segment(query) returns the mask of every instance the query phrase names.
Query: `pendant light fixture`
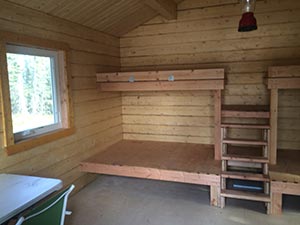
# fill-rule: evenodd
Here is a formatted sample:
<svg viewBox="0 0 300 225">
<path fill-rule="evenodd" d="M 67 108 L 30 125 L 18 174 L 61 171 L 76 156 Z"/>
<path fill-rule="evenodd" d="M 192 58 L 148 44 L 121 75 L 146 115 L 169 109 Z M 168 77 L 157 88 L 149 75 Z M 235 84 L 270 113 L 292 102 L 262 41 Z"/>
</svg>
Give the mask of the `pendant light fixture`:
<svg viewBox="0 0 300 225">
<path fill-rule="evenodd" d="M 252 31 L 257 29 L 257 24 L 256 20 L 254 16 L 254 12 L 255 8 L 256 0 L 242 0 L 242 7 L 243 5 L 242 12 L 243 12 L 242 17 L 239 23 L 239 26 L 238 31 L 241 32 L 245 32 Z"/>
</svg>

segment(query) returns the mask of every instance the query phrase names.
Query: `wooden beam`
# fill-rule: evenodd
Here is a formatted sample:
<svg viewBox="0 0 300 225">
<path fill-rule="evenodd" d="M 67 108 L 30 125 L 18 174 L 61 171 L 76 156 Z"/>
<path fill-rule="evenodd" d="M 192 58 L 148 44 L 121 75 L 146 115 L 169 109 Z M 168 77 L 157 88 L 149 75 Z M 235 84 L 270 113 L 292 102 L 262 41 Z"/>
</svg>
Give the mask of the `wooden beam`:
<svg viewBox="0 0 300 225">
<path fill-rule="evenodd" d="M 268 72 L 268 77 L 271 78 L 281 78 L 285 77 L 286 78 L 291 77 L 289 78 L 296 77 L 300 77 L 300 66 L 298 65 L 295 65 L 291 66 L 283 66 L 273 67 L 269 67 Z"/>
<path fill-rule="evenodd" d="M 206 69 L 184 70 L 176 70 L 154 71 L 149 71 L 127 72 L 123 72 L 101 73 L 97 73 L 97 82 L 128 82 L 132 76 L 133 79 L 134 77 L 134 81 L 168 81 L 169 77 L 172 76 L 174 77 L 174 81 L 181 80 L 207 80 L 220 79 L 224 79 L 224 73 L 225 73 L 223 68 L 218 68 L 216 69 Z"/>
<path fill-rule="evenodd" d="M 273 215 L 281 215 L 282 213 L 282 194 L 280 193 L 271 193 L 271 207 L 270 214 Z"/>
<path fill-rule="evenodd" d="M 300 183 L 293 182 L 295 183 L 290 182 L 272 181 L 271 184 L 271 189 L 273 193 L 279 193 L 284 194 L 295 195 L 300 196 Z"/>
<path fill-rule="evenodd" d="M 214 147 L 215 151 L 214 152 L 214 156 L 215 160 L 221 160 L 221 90 L 218 90 L 214 91 L 214 126 L 215 133 L 214 131 L 215 138 L 214 136 Z"/>
<path fill-rule="evenodd" d="M 276 164 L 277 158 L 277 136 L 278 116 L 278 89 L 271 89 L 270 104 L 270 128 L 271 126 L 270 133 L 270 144 L 269 155 L 270 163 L 272 164 Z"/>
<path fill-rule="evenodd" d="M 219 186 L 215 186 L 211 185 L 210 188 L 210 205 L 212 206 L 221 207 L 221 206 L 220 199 L 221 201 L 220 194 L 220 188 Z"/>
<path fill-rule="evenodd" d="M 299 89 L 300 87 L 300 66 L 298 65 L 294 65 L 292 66 L 285 66 L 273 67 L 269 67 L 268 71 L 267 84 L 269 89 Z"/>
<path fill-rule="evenodd" d="M 99 86 L 101 91 L 160 91 L 183 90 L 216 90 L 223 89 L 224 87 L 224 80 L 196 80 L 194 81 L 178 81 L 174 82 L 170 81 L 156 82 L 122 82 L 100 83 Z"/>
<path fill-rule="evenodd" d="M 299 89 L 300 87 L 300 77 L 291 77 L 289 78 L 268 78 L 267 83 L 269 89 Z"/>
<path fill-rule="evenodd" d="M 172 0 L 144 0 L 145 4 L 147 5 L 157 12 L 166 19 L 169 20 L 176 19 L 177 17 L 177 4 Z"/>
<path fill-rule="evenodd" d="M 217 68 L 219 69 L 209 69 L 187 70 L 159 71 L 149 71 L 127 72 L 103 73 L 97 73 L 97 81 L 99 85 L 101 91 L 156 91 L 179 90 L 217 90 L 224 89 L 224 69 Z"/>
</svg>

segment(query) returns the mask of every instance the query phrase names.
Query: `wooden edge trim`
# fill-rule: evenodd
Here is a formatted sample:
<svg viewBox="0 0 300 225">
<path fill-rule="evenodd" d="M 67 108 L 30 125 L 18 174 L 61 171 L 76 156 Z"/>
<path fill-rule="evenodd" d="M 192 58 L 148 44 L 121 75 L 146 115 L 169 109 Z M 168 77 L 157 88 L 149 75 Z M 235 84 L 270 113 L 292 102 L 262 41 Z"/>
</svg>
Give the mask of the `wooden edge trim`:
<svg viewBox="0 0 300 225">
<path fill-rule="evenodd" d="M 222 68 L 215 69 L 206 69 L 184 70 L 173 70 L 151 71 L 128 72 L 120 72 L 96 73 L 97 82 L 127 82 L 131 76 L 135 76 L 134 77 L 136 81 L 161 81 L 168 80 L 169 75 L 173 75 L 175 80 L 203 80 L 224 79 L 225 70 Z"/>
<path fill-rule="evenodd" d="M 267 79 L 267 83 L 268 89 L 299 89 L 300 87 L 300 77 L 292 77 L 288 78 L 269 78 Z"/>
<path fill-rule="evenodd" d="M 5 40 L 4 42 L 1 36 L 0 37 L 0 88 L 1 108 L 2 114 L 1 116 L 3 128 L 3 141 L 4 146 L 12 145 L 14 143 L 14 139 L 12 125 L 11 106 L 9 90 L 9 86 L 7 66 Z"/>
<path fill-rule="evenodd" d="M 168 20 L 173 20 L 177 18 L 177 4 L 175 1 L 171 0 L 145 0 L 144 3 L 145 4 L 151 8 L 163 17 Z"/>
<path fill-rule="evenodd" d="M 53 141 L 64 137 L 69 136 L 75 133 L 75 128 L 66 128 L 57 131 L 46 134 L 27 140 L 22 141 L 13 145 L 7 146 L 5 148 L 7 155 L 11 155 L 39 146 Z"/>
<path fill-rule="evenodd" d="M 293 195 L 300 195 L 300 183 L 285 182 L 281 181 L 271 181 L 271 192 L 274 193 L 288 194 Z"/>
<path fill-rule="evenodd" d="M 268 78 L 278 78 L 283 77 L 281 78 L 296 77 L 300 77 L 300 65 L 291 65 L 289 66 L 277 66 L 269 67 L 268 70 Z"/>
<path fill-rule="evenodd" d="M 86 162 L 80 162 L 80 169 L 82 172 L 86 172 L 102 174 L 114 175 L 131 177 L 148 179 L 169 181 L 185 183 L 198 184 L 204 185 L 215 186 L 220 187 L 220 176 L 216 174 L 196 173 L 163 169 L 142 167 L 135 166 L 117 165 L 112 165 L 96 163 Z"/>
<path fill-rule="evenodd" d="M 196 80 L 194 81 L 179 81 L 149 82 L 136 82 L 128 83 L 130 82 L 122 83 L 102 83 L 98 84 L 101 91 L 153 91 L 176 90 L 219 90 L 224 89 L 224 80 Z"/>
</svg>

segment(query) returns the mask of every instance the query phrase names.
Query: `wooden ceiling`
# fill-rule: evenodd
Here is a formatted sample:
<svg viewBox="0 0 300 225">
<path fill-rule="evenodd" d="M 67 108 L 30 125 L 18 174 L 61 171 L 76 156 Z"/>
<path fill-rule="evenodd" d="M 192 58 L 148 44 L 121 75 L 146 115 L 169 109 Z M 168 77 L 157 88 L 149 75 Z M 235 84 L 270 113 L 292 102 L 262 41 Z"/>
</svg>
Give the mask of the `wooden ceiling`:
<svg viewBox="0 0 300 225">
<path fill-rule="evenodd" d="M 6 1 L 42 12 L 52 16 L 58 17 L 96 30 L 116 36 L 120 36 L 128 32 L 151 19 L 159 14 L 168 19 L 176 19 L 176 4 L 182 1 L 180 0 L 75 0 L 16 0 L 4 0 Z"/>
</svg>

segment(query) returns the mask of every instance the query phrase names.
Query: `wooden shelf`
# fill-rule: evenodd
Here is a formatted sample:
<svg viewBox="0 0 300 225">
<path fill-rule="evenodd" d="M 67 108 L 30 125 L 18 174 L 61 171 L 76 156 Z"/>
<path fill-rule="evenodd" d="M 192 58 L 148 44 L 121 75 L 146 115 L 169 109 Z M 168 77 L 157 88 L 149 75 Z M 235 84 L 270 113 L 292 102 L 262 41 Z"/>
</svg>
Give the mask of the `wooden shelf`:
<svg viewBox="0 0 300 225">
<path fill-rule="evenodd" d="M 253 192 L 248 192 L 232 190 L 227 190 L 227 189 L 225 190 L 221 190 L 221 195 L 222 197 L 226 197 L 240 199 L 256 201 L 266 202 L 270 202 L 270 196 L 266 194 Z"/>
<path fill-rule="evenodd" d="M 221 177 L 225 178 L 238 179 L 244 180 L 261 181 L 270 181 L 270 180 L 269 176 L 262 174 L 252 173 L 240 172 L 224 171 L 221 173 Z"/>
<path fill-rule="evenodd" d="M 201 69 L 197 70 L 185 70 L 163 71 L 150 71 L 128 72 L 104 73 L 97 73 L 97 82 L 101 91 L 155 91 L 190 90 L 219 90 L 224 89 L 224 69 Z"/>
</svg>

